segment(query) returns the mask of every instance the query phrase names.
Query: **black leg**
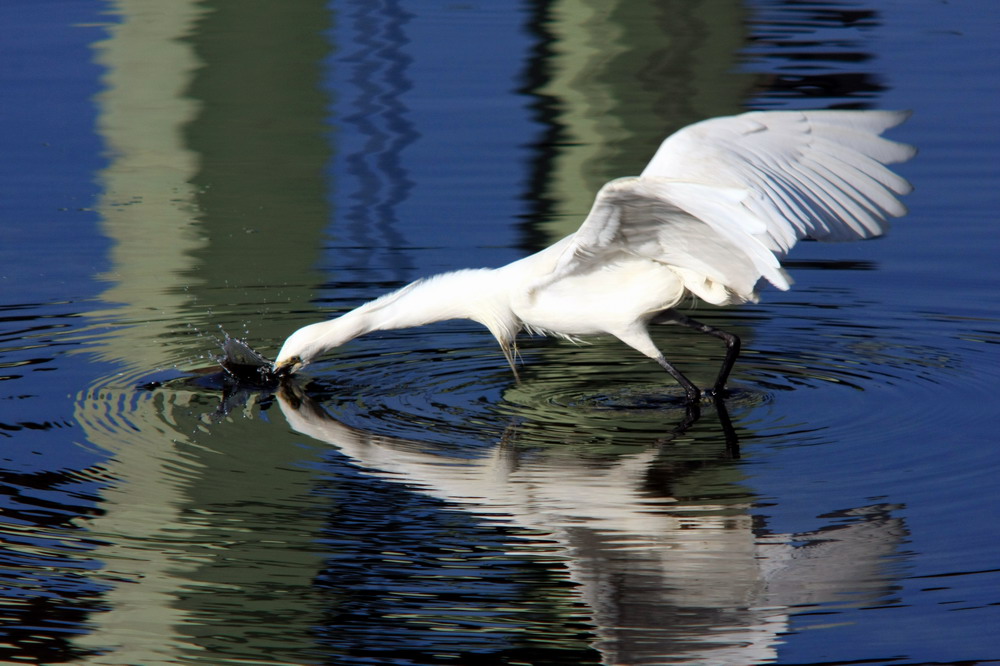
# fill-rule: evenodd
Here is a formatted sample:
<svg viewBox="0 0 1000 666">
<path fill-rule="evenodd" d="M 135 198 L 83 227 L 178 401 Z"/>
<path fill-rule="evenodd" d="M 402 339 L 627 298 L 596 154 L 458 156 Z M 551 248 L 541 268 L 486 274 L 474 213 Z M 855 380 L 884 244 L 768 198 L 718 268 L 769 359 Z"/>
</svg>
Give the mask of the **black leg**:
<svg viewBox="0 0 1000 666">
<path fill-rule="evenodd" d="M 735 459 L 740 459 L 740 449 L 738 437 L 735 429 L 729 416 L 725 403 L 719 393 L 712 397 L 726 442 L 726 453 L 728 458 Z"/>
<path fill-rule="evenodd" d="M 724 401 L 720 395 L 712 395 L 711 401 L 716 410 L 725 443 L 725 458 L 730 459 L 740 459 L 740 448 L 738 436 L 730 418 Z M 687 406 L 687 410 L 684 420 L 674 430 L 667 441 L 672 440 L 683 434 L 701 418 L 701 405 L 697 402 L 690 402 Z"/>
<path fill-rule="evenodd" d="M 726 345 L 726 354 L 722 366 L 712 389 L 713 395 L 722 395 L 730 373 L 739 355 L 741 346 L 740 338 L 736 335 L 708 325 L 693 319 L 675 310 L 667 310 L 654 317 L 651 321 L 656 324 L 677 324 L 718 338 L 724 341 Z M 675 370 L 667 368 L 676 379 Z M 687 392 L 687 387 L 682 380 L 682 384 Z M 664 361 L 659 364 L 664 365 Z"/>
<path fill-rule="evenodd" d="M 740 448 L 738 436 L 730 418 L 724 400 L 718 395 L 711 396 L 711 401 L 716 410 L 725 444 L 724 457 L 728 459 L 740 459 Z M 667 444 L 685 433 L 698 422 L 701 416 L 702 403 L 696 401 L 688 403 L 685 418 L 667 436 L 660 440 L 660 444 Z"/>
<path fill-rule="evenodd" d="M 695 403 L 701 398 L 701 391 L 684 375 L 661 355 L 656 360 L 683 388 L 689 403 Z"/>
</svg>

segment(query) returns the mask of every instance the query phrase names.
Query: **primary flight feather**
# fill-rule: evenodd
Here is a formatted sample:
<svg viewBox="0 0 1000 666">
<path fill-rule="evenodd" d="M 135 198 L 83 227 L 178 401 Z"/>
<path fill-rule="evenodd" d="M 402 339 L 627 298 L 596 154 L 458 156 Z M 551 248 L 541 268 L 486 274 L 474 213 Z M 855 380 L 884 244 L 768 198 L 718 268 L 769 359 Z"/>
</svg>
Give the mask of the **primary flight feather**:
<svg viewBox="0 0 1000 666">
<path fill-rule="evenodd" d="M 415 326 L 448 319 L 467 318 L 485 325 L 496 338 L 515 375 L 515 338 L 521 330 L 570 338 L 609 333 L 659 363 L 681 384 L 689 401 L 696 400 L 702 392 L 666 359 L 649 337 L 648 326 L 655 323 L 681 324 L 725 340 L 727 355 L 712 390 L 721 394 L 740 347 L 737 336 L 698 322 L 672 309 L 691 293 L 716 306 L 757 300 L 756 288 L 762 279 L 783 290 L 790 284 L 779 262 L 799 239 L 842 241 L 874 237 L 886 232 L 888 219 L 907 212 L 898 197 L 912 190 L 908 182 L 885 166 L 913 157 L 915 148 L 879 136 L 908 117 L 904 112 L 831 110 L 827 111 L 763 111 L 706 120 L 687 127 L 666 138 L 640 176 L 615 179 L 602 187 L 579 230 L 542 251 L 499 268 L 457 271 L 419 280 L 332 320 L 304 326 L 285 340 L 274 365 L 279 375 L 295 372 L 322 354 L 371 331 Z"/>
</svg>

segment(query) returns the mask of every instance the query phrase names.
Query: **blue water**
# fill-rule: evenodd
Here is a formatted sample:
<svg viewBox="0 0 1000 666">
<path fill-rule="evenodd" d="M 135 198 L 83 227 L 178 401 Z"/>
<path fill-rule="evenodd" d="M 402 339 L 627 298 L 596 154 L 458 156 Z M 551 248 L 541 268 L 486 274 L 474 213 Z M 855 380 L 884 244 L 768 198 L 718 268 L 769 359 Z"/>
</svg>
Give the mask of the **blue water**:
<svg viewBox="0 0 1000 666">
<path fill-rule="evenodd" d="M 987 663 L 999 661 L 1000 581 L 996 441 L 1000 324 L 997 269 L 998 22 L 994 3 L 723 2 L 538 3 L 508 6 L 417 2 L 159 3 L 42 1 L 0 6 L 0 456 L 0 659 L 6 663 L 530 664 Z M 791 255 L 792 291 L 767 291 L 757 305 L 693 313 L 744 338 L 727 411 L 708 409 L 692 424 L 662 370 L 609 339 L 585 346 L 527 337 L 517 384 L 487 331 L 463 321 L 363 337 L 312 367 L 304 385 L 281 392 L 231 390 L 213 359 L 226 332 L 245 338 L 270 357 L 295 327 L 341 312 L 422 275 L 472 266 L 496 266 L 533 252 L 575 229 L 603 181 L 639 171 L 664 135 L 692 121 L 751 108 L 905 108 L 915 115 L 891 137 L 920 147 L 920 155 L 898 170 L 915 184 L 909 212 L 884 239 L 847 245 L 802 244 Z M 666 329 L 657 338 L 668 356 L 700 383 L 710 383 L 721 357 L 717 341 Z"/>
</svg>

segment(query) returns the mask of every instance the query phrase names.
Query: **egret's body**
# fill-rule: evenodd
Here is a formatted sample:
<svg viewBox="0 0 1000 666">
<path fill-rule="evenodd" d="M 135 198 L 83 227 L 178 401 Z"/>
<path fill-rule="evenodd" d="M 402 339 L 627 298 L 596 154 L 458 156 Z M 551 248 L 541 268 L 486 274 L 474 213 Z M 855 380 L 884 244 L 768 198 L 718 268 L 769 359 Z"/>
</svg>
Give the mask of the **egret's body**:
<svg viewBox="0 0 1000 666">
<path fill-rule="evenodd" d="M 484 324 L 496 338 L 513 370 L 516 335 L 522 331 L 574 338 L 609 333 L 657 362 L 681 383 L 689 399 L 696 399 L 700 391 L 665 359 L 648 335 L 650 323 L 678 323 L 724 339 L 728 354 L 713 389 L 721 392 L 740 347 L 736 336 L 694 321 L 672 309 L 691 295 L 720 306 L 756 300 L 758 283 L 763 279 L 783 290 L 790 286 L 779 261 L 799 239 L 854 240 L 884 234 L 887 219 L 906 213 L 897 196 L 909 192 L 910 184 L 883 165 L 906 160 L 916 152 L 911 147 L 878 137 L 881 132 L 905 120 L 905 113 L 874 111 L 753 112 L 705 121 L 668 136 L 641 176 L 612 180 L 599 191 L 592 210 L 577 232 L 541 251 L 497 269 L 473 269 L 446 273 L 412 283 L 334 319 L 300 328 L 286 340 L 275 363 L 278 372 L 294 372 L 324 353 L 371 331 L 409 327 L 463 317 Z"/>
</svg>

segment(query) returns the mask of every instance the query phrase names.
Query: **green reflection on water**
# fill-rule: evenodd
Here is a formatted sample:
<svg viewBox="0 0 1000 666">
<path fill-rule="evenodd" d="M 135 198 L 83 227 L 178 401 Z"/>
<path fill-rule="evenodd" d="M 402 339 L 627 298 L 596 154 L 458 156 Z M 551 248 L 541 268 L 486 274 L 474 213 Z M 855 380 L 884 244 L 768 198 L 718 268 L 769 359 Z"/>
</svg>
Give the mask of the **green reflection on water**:
<svg viewBox="0 0 1000 666">
<path fill-rule="evenodd" d="M 185 94 L 199 101 L 199 113 L 183 128 L 184 143 L 200 155 L 200 167 L 193 177 L 198 223 L 205 242 L 192 252 L 192 270 L 177 278 L 192 281 L 186 316 L 211 319 L 205 324 L 219 324 L 237 329 L 248 327 L 256 340 L 278 342 L 298 325 L 272 311 L 307 307 L 314 287 L 324 280 L 316 268 L 331 214 L 325 168 L 331 157 L 328 117 L 329 98 L 322 88 L 323 63 L 332 50 L 324 34 L 332 18 L 324 2 L 281 3 L 214 0 L 186 41 L 204 65 L 194 72 Z"/>
<path fill-rule="evenodd" d="M 737 57 L 746 40 L 745 9 L 739 0 L 670 0 L 663 2 L 560 0 L 547 6 L 546 36 L 554 40 L 551 52 L 540 64 L 542 83 L 529 90 L 553 110 L 552 122 L 558 127 L 560 150 L 544 168 L 546 172 L 540 196 L 552 202 L 551 219 L 539 225 L 546 244 L 575 231 L 590 207 L 595 193 L 605 182 L 618 177 L 638 174 L 665 136 L 690 123 L 710 117 L 739 112 L 754 82 L 752 75 L 737 72 Z"/>
<path fill-rule="evenodd" d="M 266 339 L 280 339 L 291 326 L 267 311 L 307 303 L 320 276 L 313 268 L 329 213 L 323 171 L 330 154 L 325 117 L 327 100 L 320 87 L 320 64 L 330 48 L 321 31 L 331 21 L 324 2 L 297 2 L 294 11 L 272 2 L 154 2 L 120 0 L 112 7 L 121 20 L 95 48 L 98 61 L 106 67 L 106 89 L 98 98 L 100 130 L 110 153 L 110 166 L 101 174 L 103 231 L 115 242 L 103 298 L 110 307 L 93 315 L 104 327 L 90 351 L 126 370 L 79 392 L 75 415 L 90 442 L 110 453 L 106 474 L 116 482 L 103 493 L 102 514 L 86 526 L 104 544 L 94 555 L 106 564 L 100 575 L 115 586 L 105 595 L 109 610 L 93 615 L 91 633 L 77 640 L 78 646 L 111 651 L 93 663 L 165 663 L 208 654 L 257 658 L 275 649 L 290 655 L 311 648 L 310 627 L 320 621 L 321 607 L 309 584 L 324 561 L 314 545 L 323 523 L 322 500 L 310 495 L 314 474 L 300 465 L 317 455 L 296 445 L 286 431 L 237 414 L 219 425 L 206 420 L 206 395 L 188 391 L 137 393 L 135 385 L 154 369 L 195 361 L 211 345 L 200 334 L 221 325 L 238 334 L 246 324 Z"/>
</svg>

